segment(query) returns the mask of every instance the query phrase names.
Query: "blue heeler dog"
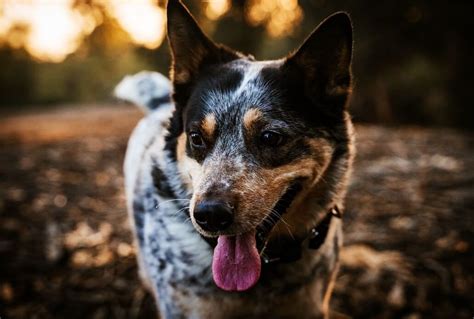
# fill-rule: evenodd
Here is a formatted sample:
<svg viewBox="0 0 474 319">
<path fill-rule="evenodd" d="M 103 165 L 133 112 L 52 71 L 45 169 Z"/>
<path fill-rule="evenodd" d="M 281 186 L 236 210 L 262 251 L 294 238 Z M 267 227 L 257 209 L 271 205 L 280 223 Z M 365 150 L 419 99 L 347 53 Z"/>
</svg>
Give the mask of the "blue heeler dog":
<svg viewBox="0 0 474 319">
<path fill-rule="evenodd" d="M 354 152 L 352 126 L 347 110 L 351 89 L 352 27 L 347 13 L 336 13 L 321 23 L 298 50 L 281 60 L 260 61 L 213 42 L 204 34 L 186 8 L 177 0 L 168 2 L 168 38 L 172 55 L 171 82 L 159 73 L 144 72 L 125 78 L 116 88 L 116 96 L 142 106 L 148 113 L 136 128 L 129 142 L 125 163 L 126 191 L 129 211 L 138 250 L 138 261 L 142 280 L 154 295 L 162 318 L 328 318 L 328 305 L 338 268 L 339 250 L 342 243 L 341 213 Z"/>
</svg>

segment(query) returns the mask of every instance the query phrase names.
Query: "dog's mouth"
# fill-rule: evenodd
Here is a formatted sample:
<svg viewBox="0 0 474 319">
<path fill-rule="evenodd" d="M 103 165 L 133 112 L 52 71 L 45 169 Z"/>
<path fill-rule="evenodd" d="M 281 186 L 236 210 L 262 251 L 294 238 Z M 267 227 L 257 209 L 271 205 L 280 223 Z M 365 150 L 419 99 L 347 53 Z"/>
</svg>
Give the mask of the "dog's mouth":
<svg viewBox="0 0 474 319">
<path fill-rule="evenodd" d="M 249 289 L 257 283 L 260 277 L 261 267 L 261 254 L 265 247 L 268 235 L 290 206 L 302 188 L 300 182 L 295 182 L 291 184 L 280 198 L 272 210 L 260 224 L 257 228 L 242 234 L 231 236 L 222 235 L 218 237 L 217 244 L 214 250 L 212 266 L 213 277 L 217 286 L 226 291 L 244 291 Z"/>
<path fill-rule="evenodd" d="M 257 238 L 257 246 L 261 255 L 263 253 L 267 242 L 268 236 L 271 231 L 275 225 L 279 222 L 290 206 L 293 202 L 296 197 L 300 192 L 302 188 L 301 182 L 298 181 L 291 184 L 280 198 L 270 213 L 266 217 L 259 225 L 256 232 Z"/>
</svg>

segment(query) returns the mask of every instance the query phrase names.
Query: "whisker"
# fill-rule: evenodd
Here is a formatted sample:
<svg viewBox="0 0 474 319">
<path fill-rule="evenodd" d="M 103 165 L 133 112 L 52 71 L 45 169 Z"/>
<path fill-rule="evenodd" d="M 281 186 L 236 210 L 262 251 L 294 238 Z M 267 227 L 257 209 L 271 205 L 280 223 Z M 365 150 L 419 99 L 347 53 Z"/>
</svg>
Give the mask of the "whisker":
<svg viewBox="0 0 474 319">
<path fill-rule="evenodd" d="M 189 209 L 189 206 L 188 206 L 181 208 L 177 210 L 172 213 L 169 214 L 173 217 L 178 217 L 178 213 L 179 214 L 183 212 L 187 209 Z"/>
<path fill-rule="evenodd" d="M 190 199 L 182 199 L 178 198 L 180 199 L 172 199 L 159 202 L 155 205 L 155 209 L 157 209 L 161 206 L 160 205 L 166 204 L 164 203 L 175 202 L 186 201 L 190 202 Z"/>
<path fill-rule="evenodd" d="M 291 230 L 290 227 L 289 223 L 287 222 L 281 214 L 274 209 L 271 209 L 270 211 L 269 218 L 275 225 L 278 224 L 278 220 L 279 222 L 280 220 L 287 230 L 290 236 L 294 239 L 295 239 L 294 235 Z M 276 218 L 276 222 L 275 220 Z"/>
</svg>

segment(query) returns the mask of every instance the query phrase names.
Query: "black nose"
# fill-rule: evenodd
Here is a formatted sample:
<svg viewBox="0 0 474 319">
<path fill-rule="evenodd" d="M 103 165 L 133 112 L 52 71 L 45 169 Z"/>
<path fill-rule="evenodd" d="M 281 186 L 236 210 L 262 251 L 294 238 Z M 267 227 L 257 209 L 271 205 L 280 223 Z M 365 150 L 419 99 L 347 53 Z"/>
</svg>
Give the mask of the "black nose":
<svg viewBox="0 0 474 319">
<path fill-rule="evenodd" d="M 217 231 L 221 231 L 227 228 L 232 224 L 233 220 L 233 215 L 232 208 L 226 203 L 222 201 L 209 200 L 205 200 L 196 205 L 194 212 L 194 217 L 198 225 L 204 230 L 213 232 Z"/>
</svg>

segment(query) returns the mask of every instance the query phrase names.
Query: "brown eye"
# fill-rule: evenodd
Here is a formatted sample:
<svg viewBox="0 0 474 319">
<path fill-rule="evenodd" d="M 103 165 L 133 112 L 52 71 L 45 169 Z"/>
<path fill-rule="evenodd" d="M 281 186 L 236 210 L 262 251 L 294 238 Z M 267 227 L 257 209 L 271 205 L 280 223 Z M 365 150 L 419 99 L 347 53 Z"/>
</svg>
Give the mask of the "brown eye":
<svg viewBox="0 0 474 319">
<path fill-rule="evenodd" d="M 264 131 L 261 135 L 260 139 L 262 144 L 266 145 L 264 146 L 275 147 L 280 146 L 283 142 L 284 139 L 282 135 L 273 131 Z"/>
<path fill-rule="evenodd" d="M 196 132 L 191 132 L 189 135 L 191 146 L 197 148 L 201 148 L 205 147 L 205 144 L 203 139 L 200 133 Z"/>
</svg>

